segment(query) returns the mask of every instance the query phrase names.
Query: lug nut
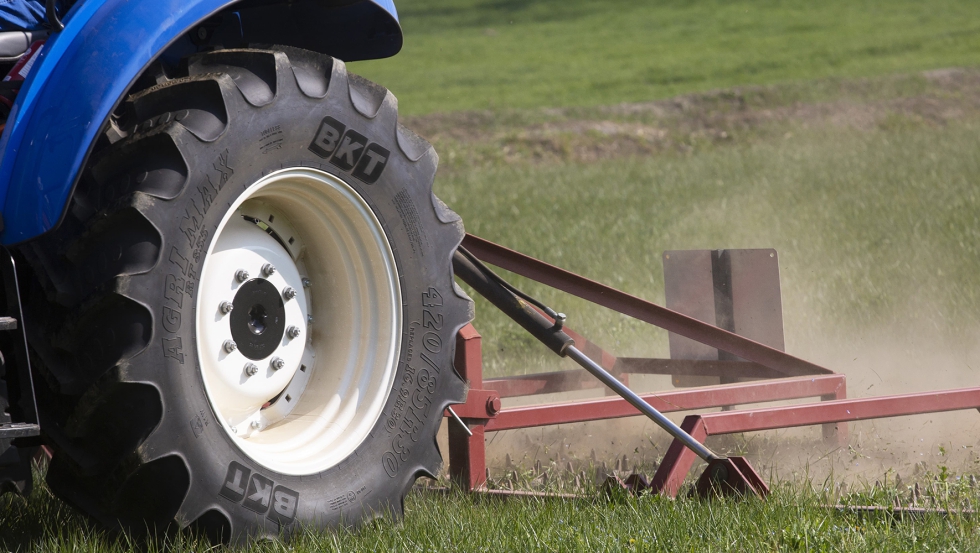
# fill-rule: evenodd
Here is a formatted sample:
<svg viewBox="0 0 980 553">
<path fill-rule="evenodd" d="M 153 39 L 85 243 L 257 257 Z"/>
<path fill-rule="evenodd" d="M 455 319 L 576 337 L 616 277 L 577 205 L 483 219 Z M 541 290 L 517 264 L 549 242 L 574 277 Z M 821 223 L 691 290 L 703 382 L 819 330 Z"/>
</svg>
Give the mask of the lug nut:
<svg viewBox="0 0 980 553">
<path fill-rule="evenodd" d="M 250 276 L 247 270 L 243 269 L 239 269 L 235 274 L 235 276 L 239 283 L 243 283 L 248 280 L 249 280 Z"/>
<path fill-rule="evenodd" d="M 312 314 L 309 314 L 307 318 L 308 322 L 308 324 L 313 324 L 314 322 L 314 318 Z"/>
<path fill-rule="evenodd" d="M 281 358 L 277 357 L 273 357 L 270 362 L 273 369 L 278 370 L 282 369 L 285 365 L 285 361 Z"/>
<path fill-rule="evenodd" d="M 222 314 L 228 314 L 232 312 L 234 306 L 232 302 L 226 301 L 222 301 L 219 306 L 219 308 Z"/>
<path fill-rule="evenodd" d="M 261 423 L 257 420 L 252 420 L 250 424 L 251 428 L 255 429 L 259 429 L 261 425 Z"/>
<path fill-rule="evenodd" d="M 276 273 L 276 268 L 271 263 L 267 263 L 262 266 L 261 270 L 264 277 L 269 277 Z"/>
<path fill-rule="evenodd" d="M 286 300 L 290 300 L 296 297 L 297 293 L 295 289 L 291 287 L 287 287 L 282 291 L 283 296 Z"/>
<path fill-rule="evenodd" d="M 244 371 L 246 375 L 250 377 L 256 375 L 259 369 L 258 366 L 253 363 L 247 363 L 244 367 Z"/>
<path fill-rule="evenodd" d="M 287 328 L 286 334 L 289 338 L 294 339 L 300 336 L 301 330 L 295 326 L 291 326 Z"/>
<path fill-rule="evenodd" d="M 233 426 L 231 426 L 230 429 L 231 433 L 236 434 L 237 434 L 237 427 Z"/>
<path fill-rule="evenodd" d="M 309 278 L 303 277 L 302 280 L 302 284 L 304 288 L 308 288 L 312 286 L 312 282 Z"/>
<path fill-rule="evenodd" d="M 235 341 L 231 340 L 225 340 L 223 344 L 223 348 L 225 352 L 230 353 L 237 349 L 237 345 Z"/>
</svg>

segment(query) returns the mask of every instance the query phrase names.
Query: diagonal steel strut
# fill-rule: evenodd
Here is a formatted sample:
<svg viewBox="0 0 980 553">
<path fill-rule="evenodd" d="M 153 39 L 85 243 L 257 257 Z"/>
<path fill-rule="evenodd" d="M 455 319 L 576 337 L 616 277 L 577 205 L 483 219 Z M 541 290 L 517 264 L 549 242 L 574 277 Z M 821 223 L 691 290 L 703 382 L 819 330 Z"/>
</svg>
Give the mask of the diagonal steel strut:
<svg viewBox="0 0 980 553">
<path fill-rule="evenodd" d="M 468 233 L 463 240 L 462 246 L 481 260 L 520 275 L 683 336 L 759 364 L 788 376 L 801 376 L 819 374 L 833 374 L 830 370 L 786 353 L 623 292 Z"/>
</svg>

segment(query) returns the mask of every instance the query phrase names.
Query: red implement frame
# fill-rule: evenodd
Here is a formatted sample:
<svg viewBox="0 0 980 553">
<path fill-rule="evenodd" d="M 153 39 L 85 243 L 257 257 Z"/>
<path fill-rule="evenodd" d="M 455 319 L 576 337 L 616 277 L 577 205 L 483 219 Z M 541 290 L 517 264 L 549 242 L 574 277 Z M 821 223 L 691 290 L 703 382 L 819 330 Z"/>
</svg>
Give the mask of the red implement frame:
<svg viewBox="0 0 980 553">
<path fill-rule="evenodd" d="M 700 442 L 712 435 L 822 424 L 824 437 L 846 443 L 848 421 L 965 409 L 980 409 L 980 387 L 875 398 L 846 399 L 845 376 L 732 333 L 468 234 L 462 244 L 478 259 L 734 355 L 747 361 L 706 361 L 618 358 L 565 328 L 581 351 L 626 383 L 630 374 L 678 374 L 767 379 L 740 383 L 684 389 L 641 395 L 644 400 L 661 412 L 696 411 L 704 409 L 817 397 L 822 402 L 770 408 L 716 412 L 686 417 L 681 427 Z M 485 432 L 635 416 L 641 414 L 623 399 L 612 397 L 501 409 L 501 398 L 598 388 L 602 385 L 583 369 L 483 380 L 481 337 L 472 325 L 465 326 L 457 336 L 456 369 L 470 386 L 466 402 L 452 408 L 472 432 L 472 437 L 457 423 L 449 423 L 449 470 L 454 483 L 471 492 L 486 487 Z M 697 456 L 675 439 L 650 484 L 651 490 L 674 497 Z"/>
</svg>

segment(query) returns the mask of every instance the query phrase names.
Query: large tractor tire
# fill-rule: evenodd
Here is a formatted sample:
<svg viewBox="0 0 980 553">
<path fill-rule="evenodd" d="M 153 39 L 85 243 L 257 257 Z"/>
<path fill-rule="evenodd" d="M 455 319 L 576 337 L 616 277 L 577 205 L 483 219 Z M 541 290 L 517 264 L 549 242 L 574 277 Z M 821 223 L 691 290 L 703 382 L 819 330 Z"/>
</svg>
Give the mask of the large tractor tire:
<svg viewBox="0 0 980 553">
<path fill-rule="evenodd" d="M 472 317 L 472 303 L 454 283 L 450 260 L 464 233 L 460 219 L 431 193 L 438 158 L 429 144 L 397 122 L 396 99 L 382 87 L 347 72 L 343 62 L 305 51 L 279 47 L 269 50 L 224 50 L 189 59 L 187 76 L 162 82 L 130 97 L 114 143 L 107 138 L 93 158 L 60 230 L 23 252 L 42 282 L 27 314 L 29 340 L 38 362 L 42 422 L 56 450 L 46 478 L 53 492 L 111 527 L 134 531 L 192 526 L 222 540 L 285 534 L 301 526 L 336 526 L 401 512 L 404 496 L 418 476 L 437 474 L 441 461 L 435 438 L 445 406 L 465 400 L 464 383 L 452 367 L 456 332 Z"/>
</svg>

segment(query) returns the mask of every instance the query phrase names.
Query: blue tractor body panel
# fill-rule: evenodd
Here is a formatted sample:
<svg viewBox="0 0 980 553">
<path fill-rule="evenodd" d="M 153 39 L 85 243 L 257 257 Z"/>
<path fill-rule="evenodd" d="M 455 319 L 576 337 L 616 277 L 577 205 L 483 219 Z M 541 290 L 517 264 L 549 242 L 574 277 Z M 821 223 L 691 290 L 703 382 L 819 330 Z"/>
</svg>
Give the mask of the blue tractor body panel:
<svg viewBox="0 0 980 553">
<path fill-rule="evenodd" d="M 0 142 L 0 211 L 3 217 L 0 244 L 9 245 L 30 240 L 54 228 L 63 217 L 70 195 L 93 146 L 109 116 L 144 69 L 159 56 L 194 48 L 186 38 L 186 32 L 222 10 L 235 9 L 234 18 L 243 42 L 274 43 L 316 49 L 321 45 L 328 53 L 347 60 L 379 58 L 395 54 L 402 44 L 394 4 L 389 0 L 370 0 L 341 4 L 269 0 L 81 0 L 66 17 L 65 29 L 49 38 L 15 101 Z M 319 21 L 310 22 L 310 9 L 319 9 Z M 306 24 L 306 30 L 290 30 L 291 23 Z M 323 21 L 322 14 L 330 14 L 329 21 Z"/>
</svg>

